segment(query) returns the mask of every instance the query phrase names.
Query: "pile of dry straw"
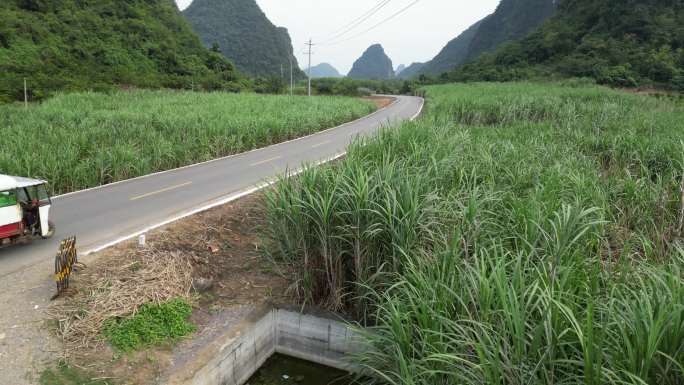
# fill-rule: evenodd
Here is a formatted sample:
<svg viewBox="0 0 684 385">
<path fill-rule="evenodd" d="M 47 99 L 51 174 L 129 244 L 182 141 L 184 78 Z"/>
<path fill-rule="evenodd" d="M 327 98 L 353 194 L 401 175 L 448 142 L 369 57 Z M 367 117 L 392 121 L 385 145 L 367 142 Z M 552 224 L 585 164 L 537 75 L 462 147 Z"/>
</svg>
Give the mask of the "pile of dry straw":
<svg viewBox="0 0 684 385">
<path fill-rule="evenodd" d="M 134 315 L 144 303 L 161 303 L 176 298 L 191 299 L 192 279 L 192 266 L 188 257 L 176 252 L 162 252 L 151 247 L 124 253 L 116 258 L 105 258 L 94 265 L 81 270 L 75 274 L 76 281 L 72 285 L 74 292 L 61 299 L 50 308 L 49 314 L 52 319 L 58 321 L 60 334 L 63 340 L 66 356 L 75 351 L 99 347 L 103 342 L 101 331 L 105 322 L 110 318 Z"/>
</svg>

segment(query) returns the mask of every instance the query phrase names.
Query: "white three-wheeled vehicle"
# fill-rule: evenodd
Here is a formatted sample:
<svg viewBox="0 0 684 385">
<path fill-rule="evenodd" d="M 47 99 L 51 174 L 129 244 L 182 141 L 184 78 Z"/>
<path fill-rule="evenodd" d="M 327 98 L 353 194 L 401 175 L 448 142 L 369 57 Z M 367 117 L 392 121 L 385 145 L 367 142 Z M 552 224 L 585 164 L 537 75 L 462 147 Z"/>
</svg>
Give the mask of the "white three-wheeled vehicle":
<svg viewBox="0 0 684 385">
<path fill-rule="evenodd" d="M 5 175 L 0 174 L 0 246 L 11 244 L 24 239 L 32 239 L 36 237 L 49 238 L 54 235 L 55 227 L 50 219 L 51 200 L 47 190 L 46 181 Z"/>
</svg>

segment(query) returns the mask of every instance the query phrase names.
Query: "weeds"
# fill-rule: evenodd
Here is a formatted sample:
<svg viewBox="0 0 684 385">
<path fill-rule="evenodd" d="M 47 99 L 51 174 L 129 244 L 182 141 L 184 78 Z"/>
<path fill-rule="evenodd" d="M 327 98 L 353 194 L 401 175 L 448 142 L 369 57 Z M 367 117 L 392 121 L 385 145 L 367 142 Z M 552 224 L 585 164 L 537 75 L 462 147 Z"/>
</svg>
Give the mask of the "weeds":
<svg viewBox="0 0 684 385">
<path fill-rule="evenodd" d="M 162 343 L 175 341 L 193 332 L 196 328 L 188 320 L 192 312 L 192 307 L 184 300 L 177 299 L 161 304 L 145 304 L 139 309 L 138 313 L 128 318 L 116 318 L 108 320 L 104 326 L 103 334 L 114 347 L 125 352 L 137 350 L 143 347 Z"/>
<path fill-rule="evenodd" d="M 76 367 L 70 366 L 63 362 L 60 362 L 52 368 L 45 369 L 41 374 L 38 381 L 40 385 L 112 385 L 116 382 L 107 378 L 97 378 L 90 373 Z"/>
<path fill-rule="evenodd" d="M 423 120 L 380 133 L 375 139 L 353 147 L 344 161 L 329 167 L 313 169 L 281 183 L 266 197 L 267 221 L 264 231 L 272 257 L 291 263 L 300 273 L 298 291 L 302 300 L 355 314 L 362 323 L 371 326 L 366 338 L 371 347 L 356 358 L 380 383 L 399 384 L 645 384 L 684 385 L 684 254 L 678 241 L 681 200 L 681 134 L 684 127 L 684 111 L 670 101 L 625 94 L 594 86 L 564 87 L 555 84 L 504 84 L 448 85 L 428 88 L 429 107 Z"/>
</svg>

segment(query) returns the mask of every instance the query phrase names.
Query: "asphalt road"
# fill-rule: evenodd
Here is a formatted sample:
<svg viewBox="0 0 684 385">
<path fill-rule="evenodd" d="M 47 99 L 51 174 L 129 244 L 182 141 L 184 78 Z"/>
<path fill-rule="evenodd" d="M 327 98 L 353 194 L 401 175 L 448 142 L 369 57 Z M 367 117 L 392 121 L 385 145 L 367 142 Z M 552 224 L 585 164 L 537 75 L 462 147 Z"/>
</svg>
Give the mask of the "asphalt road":
<svg viewBox="0 0 684 385">
<path fill-rule="evenodd" d="M 251 189 L 289 171 L 300 169 L 303 165 L 311 164 L 330 159 L 343 153 L 350 142 L 358 136 L 371 134 L 383 126 L 414 118 L 422 109 L 423 99 L 415 97 L 398 96 L 393 104 L 366 117 L 317 134 L 226 158 L 121 182 L 94 189 L 86 190 L 54 198 L 51 216 L 58 230 L 52 239 L 35 241 L 0 249 L 0 277 L 7 275 L 38 263 L 53 260 L 60 240 L 75 234 L 80 253 L 94 251 L 164 223 L 189 214 L 197 210 L 221 203 L 247 193 Z"/>
</svg>

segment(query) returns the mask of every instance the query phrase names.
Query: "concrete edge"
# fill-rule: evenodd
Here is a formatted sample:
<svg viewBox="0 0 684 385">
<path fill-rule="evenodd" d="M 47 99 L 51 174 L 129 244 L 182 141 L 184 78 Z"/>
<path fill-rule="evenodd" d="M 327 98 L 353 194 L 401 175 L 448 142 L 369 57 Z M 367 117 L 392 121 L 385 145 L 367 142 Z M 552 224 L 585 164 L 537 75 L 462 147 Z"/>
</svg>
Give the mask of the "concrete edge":
<svg viewBox="0 0 684 385">
<path fill-rule="evenodd" d="M 169 375 L 166 384 L 171 385 L 243 385 L 273 354 L 278 353 L 309 361 L 349 372 L 358 372 L 360 369 L 347 360 L 348 356 L 359 352 L 362 345 L 359 334 L 346 322 L 338 321 L 339 317 L 331 317 L 329 312 L 321 312 L 311 308 L 305 313 L 267 304 L 260 306 L 249 314 L 236 326 L 226 331 L 194 356 L 192 360 Z M 318 317 L 310 313 L 323 313 L 329 317 Z M 289 309 L 295 308 L 290 304 Z"/>
</svg>

